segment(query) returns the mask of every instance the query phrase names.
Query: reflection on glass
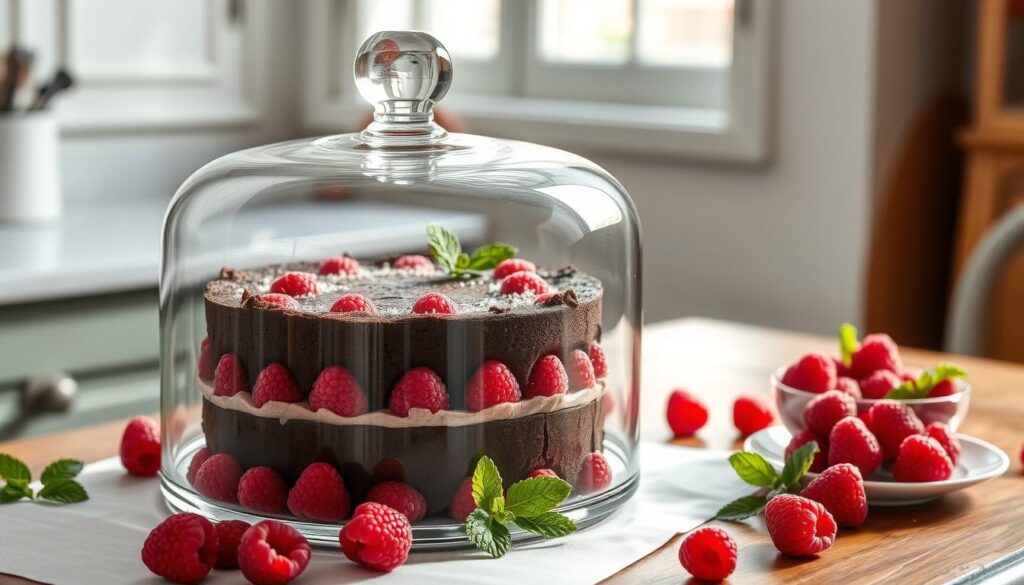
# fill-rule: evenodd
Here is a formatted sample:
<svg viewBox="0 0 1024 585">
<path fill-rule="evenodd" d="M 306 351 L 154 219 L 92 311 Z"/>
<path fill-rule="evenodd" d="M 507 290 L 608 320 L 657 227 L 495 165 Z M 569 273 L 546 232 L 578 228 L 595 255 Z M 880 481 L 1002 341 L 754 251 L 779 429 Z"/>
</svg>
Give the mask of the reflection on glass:
<svg viewBox="0 0 1024 585">
<path fill-rule="evenodd" d="M 732 32 L 734 0 L 640 0 L 637 47 L 638 61 L 644 64 L 682 66 L 728 67 L 732 57 Z"/>
<path fill-rule="evenodd" d="M 500 0 L 360 0 L 359 10 L 360 20 L 360 39 L 383 30 L 421 30 L 443 40 L 445 46 L 454 57 L 467 60 L 492 60 L 499 52 L 500 34 Z"/>
<path fill-rule="evenodd" d="M 554 62 L 611 63 L 623 63 L 629 59 L 631 34 L 633 27 L 633 0 L 542 0 L 540 7 L 540 53 L 543 59 Z"/>
</svg>

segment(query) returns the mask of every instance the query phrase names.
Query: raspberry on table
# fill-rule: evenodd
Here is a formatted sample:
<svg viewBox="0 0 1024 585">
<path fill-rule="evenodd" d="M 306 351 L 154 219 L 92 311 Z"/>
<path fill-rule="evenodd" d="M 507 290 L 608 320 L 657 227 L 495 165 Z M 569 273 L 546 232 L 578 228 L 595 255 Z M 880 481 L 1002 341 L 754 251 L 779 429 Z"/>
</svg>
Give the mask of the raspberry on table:
<svg viewBox="0 0 1024 585">
<path fill-rule="evenodd" d="M 358 275 L 360 270 L 360 264 L 356 259 L 349 256 L 339 256 L 325 259 L 321 264 L 319 270 L 319 274 L 324 275 L 347 275 L 351 276 Z"/>
<path fill-rule="evenodd" d="M 252 511 L 265 513 L 280 514 L 287 512 L 287 501 L 289 488 L 283 477 L 273 468 L 265 466 L 251 468 L 243 473 L 239 480 L 238 491 L 238 501 L 240 505 Z"/>
<path fill-rule="evenodd" d="M 893 478 L 900 482 L 930 482 L 947 480 L 952 476 L 954 465 L 944 448 L 937 440 L 925 435 L 912 435 L 905 438 L 899 449 L 898 454 L 892 466 Z"/>
<path fill-rule="evenodd" d="M 684 389 L 678 388 L 672 391 L 669 397 L 667 405 L 667 420 L 670 427 L 676 437 L 691 437 L 708 422 L 708 411 L 702 402 Z"/>
<path fill-rule="evenodd" d="M 815 478 L 800 492 L 801 496 L 821 503 L 832 516 L 838 525 L 844 527 L 857 527 L 864 523 L 868 512 L 868 506 L 861 473 L 857 467 L 847 463 L 831 466 Z"/>
<path fill-rule="evenodd" d="M 589 388 L 593 388 L 596 384 L 596 378 L 593 366 L 587 353 L 577 349 L 571 352 L 567 372 L 569 379 L 569 391 L 572 392 Z"/>
<path fill-rule="evenodd" d="M 404 482 L 386 481 L 374 485 L 367 494 L 366 501 L 382 504 L 394 509 L 405 515 L 411 524 L 422 519 L 426 514 L 427 506 L 424 496 L 412 486 Z"/>
<path fill-rule="evenodd" d="M 356 378 L 346 368 L 339 366 L 329 366 L 322 371 L 315 380 L 308 398 L 310 409 L 315 412 L 321 409 L 326 409 L 340 416 L 352 417 L 364 414 L 368 411 L 367 399 L 364 391 Z"/>
<path fill-rule="evenodd" d="M 598 452 L 594 452 L 585 456 L 575 485 L 579 492 L 584 494 L 599 491 L 608 487 L 611 483 L 613 474 L 610 466 L 604 456 Z"/>
<path fill-rule="evenodd" d="M 536 272 L 536 268 L 535 264 L 527 260 L 519 258 L 512 258 L 501 261 L 496 267 L 493 272 L 493 278 L 496 280 L 502 279 L 517 272 Z"/>
<path fill-rule="evenodd" d="M 412 544 L 412 533 L 410 523 L 404 514 L 383 504 L 368 501 L 358 506 L 352 519 L 345 524 L 339 535 L 340 548 L 349 559 L 369 569 L 384 572 L 389 572 L 405 563 Z"/>
<path fill-rule="evenodd" d="M 835 520 L 822 504 L 806 498 L 790 494 L 783 494 L 770 499 L 764 511 L 764 518 L 770 536 L 775 547 L 784 555 L 798 557 L 816 555 L 831 547 L 835 539 L 837 528 Z"/>
<path fill-rule="evenodd" d="M 430 259 L 422 255 L 404 255 L 397 258 L 390 266 L 394 269 L 417 270 L 434 270 L 434 264 Z"/>
<path fill-rule="evenodd" d="M 822 472 L 827 466 L 827 462 L 829 449 L 827 439 L 820 436 L 809 429 L 803 429 L 792 436 L 785 450 L 784 456 L 787 461 L 791 454 L 807 443 L 812 442 L 816 442 L 819 448 L 814 457 L 809 471 L 814 472 Z"/>
<path fill-rule="evenodd" d="M 502 279 L 500 289 L 501 295 L 521 295 L 529 293 L 538 295 L 549 291 L 550 287 L 546 281 L 534 272 L 526 271 L 520 271 L 511 274 Z"/>
<path fill-rule="evenodd" d="M 743 437 L 748 436 L 771 425 L 774 420 L 774 416 L 771 409 L 763 398 L 755 396 L 740 396 L 733 402 L 733 424 Z"/>
<path fill-rule="evenodd" d="M 560 359 L 554 355 L 545 355 L 538 359 L 530 373 L 524 394 L 525 399 L 537 396 L 551 396 L 567 393 L 569 386 L 568 375 Z"/>
<path fill-rule="evenodd" d="M 506 365 L 496 360 L 488 360 L 483 363 L 472 376 L 467 384 L 466 397 L 467 408 L 471 411 L 479 411 L 501 403 L 514 403 L 519 401 L 521 394 L 518 382 Z"/>
<path fill-rule="evenodd" d="M 901 385 L 902 381 L 899 376 L 888 370 L 877 370 L 860 381 L 860 388 L 863 398 L 870 399 L 882 399 L 892 390 Z"/>
<path fill-rule="evenodd" d="M 356 293 L 349 293 L 341 296 L 331 306 L 330 311 L 336 313 L 358 313 L 377 314 L 377 309 L 373 302 L 363 295 Z"/>
<path fill-rule="evenodd" d="M 232 396 L 240 392 L 249 390 L 248 379 L 248 374 L 240 359 L 236 355 L 228 353 L 221 356 L 217 364 L 214 375 L 214 394 L 220 396 Z"/>
<path fill-rule="evenodd" d="M 886 370 L 898 375 L 903 369 L 903 365 L 896 345 L 890 336 L 886 334 L 870 334 L 862 339 L 858 350 L 852 354 L 850 370 L 855 378 L 863 378 L 878 370 Z"/>
<path fill-rule="evenodd" d="M 159 428 L 156 422 L 147 417 L 140 416 L 131 419 L 127 424 L 123 432 L 120 447 L 120 461 L 129 474 L 144 477 L 155 476 L 161 467 L 161 442 Z"/>
<path fill-rule="evenodd" d="M 456 307 L 453 301 L 447 296 L 438 292 L 428 292 L 419 297 L 413 304 L 412 309 L 412 314 L 443 315 L 452 315 L 457 313 Z"/>
<path fill-rule="evenodd" d="M 311 557 L 311 549 L 305 538 L 290 525 L 270 520 L 265 520 L 249 528 L 242 536 L 238 551 L 238 564 L 244 577 L 255 585 L 284 585 L 297 577 L 306 569 Z"/>
<path fill-rule="evenodd" d="M 242 535 L 250 528 L 249 524 L 245 522 L 237 520 L 229 520 L 218 523 L 214 526 L 218 537 L 218 553 L 215 567 L 219 569 L 234 569 L 238 567 L 238 550 Z"/>
<path fill-rule="evenodd" d="M 205 382 L 212 382 L 214 378 L 214 373 L 216 364 L 213 357 L 211 343 L 208 337 L 204 337 L 201 343 L 197 367 L 197 374 L 200 379 Z"/>
<path fill-rule="evenodd" d="M 472 495 L 472 477 L 466 477 L 456 490 L 449 508 L 449 516 L 453 519 L 459 522 L 465 522 L 468 517 L 477 507 L 474 499 Z"/>
<path fill-rule="evenodd" d="M 812 353 L 804 356 L 786 370 L 781 381 L 785 385 L 795 389 L 815 393 L 821 393 L 835 388 L 837 379 L 835 367 L 835 363 L 832 358 L 818 353 Z"/>
<path fill-rule="evenodd" d="M 684 569 L 697 579 L 705 581 L 720 581 L 729 577 L 736 568 L 737 560 L 737 545 L 730 535 L 724 530 L 714 527 L 705 527 L 694 530 L 682 541 L 678 554 L 679 560 Z"/>
<path fill-rule="evenodd" d="M 883 452 L 884 459 L 887 463 L 895 460 L 904 439 L 910 435 L 921 434 L 925 432 L 924 425 L 911 408 L 907 405 L 894 400 L 882 400 L 872 405 L 868 412 L 872 431 L 877 438 Z"/>
<path fill-rule="evenodd" d="M 928 397 L 932 398 L 950 396 L 955 394 L 959 391 L 956 384 L 955 380 L 951 379 L 946 379 L 937 383 L 929 392 Z"/>
<path fill-rule="evenodd" d="M 836 423 L 831 432 L 829 439 L 829 449 L 828 462 L 829 466 L 841 463 L 851 463 L 859 469 L 863 477 L 870 477 L 882 463 L 882 451 L 877 439 L 868 429 L 862 420 L 856 417 L 851 416 L 843 419 Z"/>
<path fill-rule="evenodd" d="M 196 476 L 200 467 L 211 455 L 209 448 L 205 446 L 203 446 L 196 451 L 191 460 L 186 474 L 186 478 L 189 484 L 194 484 Z"/>
<path fill-rule="evenodd" d="M 413 368 L 406 372 L 393 388 L 389 402 L 389 408 L 397 416 L 406 417 L 411 409 L 415 408 L 429 410 L 432 414 L 449 408 L 449 396 L 443 382 L 437 374 L 426 367 L 419 366 Z"/>
<path fill-rule="evenodd" d="M 962 450 L 961 445 L 955 434 L 947 424 L 938 421 L 928 424 L 925 428 L 925 434 L 934 439 L 941 445 L 949 457 L 954 466 L 957 464 Z"/>
<path fill-rule="evenodd" d="M 288 495 L 287 506 L 292 514 L 305 518 L 329 522 L 335 522 L 345 517 L 350 512 L 350 500 L 342 478 L 334 467 L 326 463 L 318 462 L 309 465 L 300 475 Z"/>
<path fill-rule="evenodd" d="M 273 281 L 270 288 L 271 292 L 275 293 L 284 294 L 295 297 L 300 296 L 312 296 L 317 295 L 319 291 L 315 276 L 309 273 L 297 272 L 288 272 Z"/>
<path fill-rule="evenodd" d="M 554 471 L 548 468 L 540 468 L 534 470 L 528 474 L 527 478 L 546 477 L 553 477 L 557 478 L 558 476 Z"/>
<path fill-rule="evenodd" d="M 178 583 L 196 583 L 204 579 L 216 563 L 218 556 L 218 537 L 214 525 L 208 520 L 196 514 L 190 513 L 178 513 L 167 518 L 151 531 L 144 542 L 141 554 L 142 561 L 151 572 L 165 579 Z"/>
<path fill-rule="evenodd" d="M 229 503 L 238 503 L 238 485 L 243 471 L 236 459 L 227 453 L 219 453 L 211 456 L 199 467 L 194 484 L 195 489 L 201 494 L 212 499 Z"/>
<path fill-rule="evenodd" d="M 855 399 L 861 399 L 863 396 L 859 383 L 855 379 L 844 376 L 837 377 L 836 385 L 836 389 L 851 396 Z"/>
<path fill-rule="evenodd" d="M 303 397 L 298 385 L 291 373 L 283 364 L 275 362 L 265 367 L 259 374 L 252 390 L 252 402 L 257 409 L 269 402 L 276 402 L 293 403 L 302 401 Z"/>
<path fill-rule="evenodd" d="M 602 346 L 597 342 L 595 341 L 590 344 L 589 351 L 589 356 L 594 369 L 595 377 L 599 379 L 607 377 L 607 358 Z"/>
<path fill-rule="evenodd" d="M 298 302 L 291 296 L 285 294 L 273 293 L 259 295 L 259 299 L 264 302 L 274 305 L 280 306 L 287 309 L 294 309 L 299 307 Z"/>
<path fill-rule="evenodd" d="M 848 416 L 855 416 L 857 412 L 857 405 L 855 399 L 850 395 L 838 390 L 829 390 L 812 398 L 806 405 L 803 411 L 803 420 L 808 428 L 819 435 L 826 436 L 830 434 L 833 427 L 838 421 Z"/>
</svg>

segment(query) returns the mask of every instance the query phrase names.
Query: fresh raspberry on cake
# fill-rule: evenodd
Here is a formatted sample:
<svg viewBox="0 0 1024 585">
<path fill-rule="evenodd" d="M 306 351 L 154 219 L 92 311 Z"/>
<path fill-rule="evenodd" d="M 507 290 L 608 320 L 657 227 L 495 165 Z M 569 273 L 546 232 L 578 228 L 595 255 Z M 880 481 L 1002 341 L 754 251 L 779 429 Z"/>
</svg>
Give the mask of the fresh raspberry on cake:
<svg viewBox="0 0 1024 585">
<path fill-rule="evenodd" d="M 851 396 L 855 399 L 861 399 L 863 396 L 859 383 L 855 379 L 843 376 L 837 377 L 836 389 Z"/>
<path fill-rule="evenodd" d="M 593 366 L 587 353 L 577 349 L 571 352 L 567 372 L 569 379 L 569 391 L 573 392 L 584 389 L 596 387 L 596 377 Z"/>
<path fill-rule="evenodd" d="M 200 467 L 196 475 L 194 486 L 199 493 L 214 500 L 231 503 L 238 503 L 238 485 L 243 471 L 236 459 L 227 453 L 221 453 L 210 456 Z"/>
<path fill-rule="evenodd" d="M 340 416 L 353 417 L 366 413 L 368 409 L 365 393 L 359 383 L 349 370 L 340 366 L 330 366 L 321 371 L 314 383 L 308 398 L 310 409 L 315 412 L 321 409 L 326 409 Z"/>
<path fill-rule="evenodd" d="M 319 292 L 315 276 L 309 273 L 297 272 L 288 272 L 273 281 L 270 288 L 271 292 L 293 296 L 300 296 L 315 295 Z"/>
<path fill-rule="evenodd" d="M 836 422 L 848 416 L 855 416 L 857 412 L 857 405 L 853 397 L 838 390 L 830 390 L 811 399 L 804 408 L 803 417 L 806 426 L 814 432 L 823 436 L 828 436 Z"/>
<path fill-rule="evenodd" d="M 338 521 L 347 515 L 350 510 L 350 500 L 342 478 L 336 469 L 327 463 L 317 462 L 309 465 L 300 475 L 288 495 L 287 507 L 295 516 L 329 522 Z"/>
<path fill-rule="evenodd" d="M 453 519 L 459 522 L 465 522 L 468 517 L 476 508 L 476 504 L 472 494 L 472 477 L 466 477 L 456 490 L 449 508 L 449 516 Z"/>
<path fill-rule="evenodd" d="M 708 422 L 708 411 L 702 402 L 684 389 L 678 388 L 672 391 L 668 399 L 666 416 L 669 425 L 676 437 L 691 437 Z"/>
<path fill-rule="evenodd" d="M 741 396 L 734 401 L 733 408 L 733 424 L 742 436 L 748 436 L 771 425 L 774 419 L 771 409 L 762 398 L 755 396 Z"/>
<path fill-rule="evenodd" d="M 544 477 L 553 477 L 557 478 L 558 476 L 554 471 L 548 468 L 539 468 L 529 473 L 527 477 L 529 478 Z"/>
<path fill-rule="evenodd" d="M 843 419 L 836 423 L 831 432 L 829 439 L 829 446 L 828 465 L 832 466 L 840 463 L 849 463 L 857 466 L 863 477 L 870 477 L 882 463 L 882 451 L 876 438 L 868 429 L 861 419 L 851 416 Z"/>
<path fill-rule="evenodd" d="M 792 436 L 785 450 L 784 455 L 788 461 L 790 455 L 804 445 L 812 441 L 817 443 L 818 448 L 809 471 L 814 472 L 822 472 L 827 466 L 827 462 L 829 449 L 827 440 L 808 429 L 803 429 Z"/>
<path fill-rule="evenodd" d="M 275 362 L 270 364 L 261 371 L 258 376 L 252 392 L 252 399 L 254 407 L 259 408 L 269 402 L 278 402 L 291 403 L 300 402 L 303 398 L 297 383 L 291 373 L 284 365 Z"/>
<path fill-rule="evenodd" d="M 297 578 L 306 568 L 311 557 L 311 549 L 307 541 L 302 535 L 289 525 L 271 520 L 265 520 L 251 527 L 242 535 L 238 551 L 238 564 L 244 577 L 255 585 L 283 585 Z"/>
<path fill-rule="evenodd" d="M 260 295 L 259 298 L 263 302 L 283 307 L 284 308 L 291 309 L 298 308 L 299 306 L 298 302 L 291 296 L 285 294 L 273 293 L 267 293 L 269 294 Z"/>
<path fill-rule="evenodd" d="M 210 521 L 196 514 L 190 513 L 178 513 L 167 518 L 151 531 L 144 542 L 141 554 L 142 561 L 151 572 L 165 579 L 178 583 L 197 583 L 206 577 L 217 561 L 219 544 L 216 529 Z"/>
<path fill-rule="evenodd" d="M 873 404 L 869 411 L 869 418 L 872 431 L 877 438 L 882 449 L 885 461 L 890 462 L 894 460 L 904 439 L 911 435 L 922 434 L 926 431 L 921 421 L 910 407 L 895 400 L 882 400 Z"/>
<path fill-rule="evenodd" d="M 569 385 L 568 375 L 560 359 L 554 355 L 546 355 L 538 359 L 530 373 L 524 394 L 527 399 L 538 396 L 553 396 L 559 394 L 564 394 L 568 391 Z"/>
<path fill-rule="evenodd" d="M 679 561 L 685 570 L 699 580 L 716 582 L 728 578 L 736 568 L 737 560 L 737 546 L 735 542 L 727 532 L 719 528 L 713 527 L 703 527 L 692 532 L 682 541 L 678 554 Z"/>
<path fill-rule="evenodd" d="M 360 265 L 357 260 L 349 256 L 338 256 L 329 258 L 321 263 L 319 270 L 320 275 L 346 275 L 351 276 L 358 275 L 360 270 Z"/>
<path fill-rule="evenodd" d="M 211 455 L 209 448 L 205 446 L 203 446 L 196 451 L 191 460 L 186 474 L 186 478 L 189 484 L 194 484 L 196 476 L 200 467 Z"/>
<path fill-rule="evenodd" d="M 962 449 L 959 441 L 956 436 L 947 424 L 937 421 L 931 423 L 926 426 L 925 431 L 928 436 L 936 440 L 944 449 L 952 462 L 955 466 L 958 461 Z"/>
<path fill-rule="evenodd" d="M 156 422 L 147 417 L 139 416 L 130 420 L 124 430 L 120 446 L 120 459 L 123 466 L 131 475 L 142 476 L 154 476 L 159 471 L 161 463 L 161 444 L 159 428 Z"/>
<path fill-rule="evenodd" d="M 433 413 L 449 409 L 449 397 L 444 383 L 436 373 L 425 367 L 414 367 L 405 373 L 393 388 L 389 402 L 389 408 L 397 416 L 406 417 L 411 409 L 425 409 Z"/>
<path fill-rule="evenodd" d="M 374 485 L 367 494 L 366 501 L 382 504 L 394 509 L 405 515 L 411 524 L 418 521 L 426 515 L 427 505 L 424 496 L 417 490 L 407 483 L 394 481 L 386 481 Z"/>
<path fill-rule="evenodd" d="M 213 381 L 216 364 L 212 354 L 212 349 L 209 337 L 205 337 L 202 341 L 197 366 L 197 374 L 202 381 L 207 382 Z"/>
<path fill-rule="evenodd" d="M 607 376 L 607 362 L 606 355 L 601 345 L 596 341 L 591 343 L 589 350 L 589 355 L 594 371 L 596 378 L 600 379 Z"/>
<path fill-rule="evenodd" d="M 434 270 L 434 264 L 430 259 L 422 255 L 404 255 L 397 258 L 391 265 L 393 269 L 416 270 Z"/>
<path fill-rule="evenodd" d="M 929 436 L 921 435 L 913 435 L 907 437 L 902 443 L 892 467 L 893 476 L 896 481 L 903 482 L 930 482 L 947 480 L 952 476 L 954 465 L 944 448 L 939 442 Z"/>
<path fill-rule="evenodd" d="M 239 481 L 238 490 L 238 501 L 240 505 L 252 511 L 275 514 L 284 514 L 287 510 L 288 486 L 283 477 L 273 468 L 265 466 L 252 467 L 243 473 Z"/>
<path fill-rule="evenodd" d="M 862 525 L 867 516 L 868 508 L 862 477 L 858 468 L 850 464 L 843 463 L 830 467 L 813 480 L 800 492 L 801 496 L 821 503 L 832 516 L 837 524 L 842 527 L 856 527 Z"/>
<path fill-rule="evenodd" d="M 495 280 L 502 279 L 517 272 L 536 272 L 536 268 L 535 264 L 527 260 L 519 258 L 513 258 L 504 260 L 497 265 L 492 273 Z"/>
<path fill-rule="evenodd" d="M 887 370 L 878 370 L 861 380 L 860 387 L 863 398 L 868 399 L 882 399 L 892 390 L 901 385 L 902 381 L 897 375 Z"/>
<path fill-rule="evenodd" d="M 549 291 L 549 284 L 541 277 L 534 272 L 520 271 L 509 275 L 502 280 L 500 290 L 501 294 L 506 295 L 521 295 L 530 293 L 538 295 Z"/>
<path fill-rule="evenodd" d="M 612 480 L 612 471 L 605 457 L 600 452 L 593 452 L 584 457 L 583 465 L 577 477 L 576 486 L 580 493 L 589 493 L 602 490 L 609 486 Z"/>
<path fill-rule="evenodd" d="M 238 550 L 242 536 L 251 527 L 248 523 L 238 520 L 229 520 L 218 523 L 214 526 L 218 537 L 218 554 L 215 567 L 219 569 L 234 569 L 238 567 Z"/>
<path fill-rule="evenodd" d="M 852 354 L 851 372 L 858 378 L 863 378 L 878 370 L 886 370 L 898 375 L 903 370 L 903 365 L 896 345 L 890 336 L 883 334 L 872 334 L 867 336 L 861 341 L 859 349 Z"/>
<path fill-rule="evenodd" d="M 837 379 L 834 361 L 829 357 L 815 352 L 804 356 L 786 370 L 781 381 L 785 385 L 798 390 L 816 393 L 821 393 L 835 388 Z"/>
<path fill-rule="evenodd" d="M 405 563 L 412 544 L 412 533 L 410 523 L 405 515 L 394 509 L 376 502 L 368 502 L 358 506 L 352 519 L 346 523 L 339 535 L 341 549 L 349 559 L 370 569 L 383 572 L 389 572 Z"/>
<path fill-rule="evenodd" d="M 244 366 L 235 354 L 225 354 L 219 358 L 214 375 L 214 394 L 221 396 L 232 396 L 240 392 L 249 390 L 248 381 L 248 375 Z"/>
<path fill-rule="evenodd" d="M 458 313 L 454 303 L 450 298 L 443 294 L 438 292 L 428 292 L 419 297 L 414 303 L 412 307 L 412 313 L 417 314 L 440 315 L 452 315 Z"/>
<path fill-rule="evenodd" d="M 341 296 L 331 306 L 330 311 L 336 313 L 358 313 L 377 314 L 377 309 L 373 302 L 364 296 L 357 293 L 349 293 Z"/>
<path fill-rule="evenodd" d="M 501 403 L 514 403 L 519 401 L 521 395 L 519 384 L 507 366 L 497 360 L 488 360 L 483 363 L 469 380 L 466 392 L 466 398 L 467 408 L 472 411 L 479 411 Z"/>
<path fill-rule="evenodd" d="M 956 394 L 958 391 L 955 380 L 951 379 L 945 379 L 935 384 L 929 392 L 928 397 L 933 398 L 949 396 Z"/>
<path fill-rule="evenodd" d="M 552 299 L 552 298 L 559 293 L 556 291 L 549 291 L 537 295 L 534 301 L 534 305 L 541 305 Z"/>
<path fill-rule="evenodd" d="M 806 498 L 790 494 L 783 494 L 770 499 L 764 511 L 764 518 L 770 536 L 775 547 L 784 555 L 798 557 L 816 555 L 831 547 L 836 537 L 837 527 L 835 520 L 822 504 Z"/>
</svg>

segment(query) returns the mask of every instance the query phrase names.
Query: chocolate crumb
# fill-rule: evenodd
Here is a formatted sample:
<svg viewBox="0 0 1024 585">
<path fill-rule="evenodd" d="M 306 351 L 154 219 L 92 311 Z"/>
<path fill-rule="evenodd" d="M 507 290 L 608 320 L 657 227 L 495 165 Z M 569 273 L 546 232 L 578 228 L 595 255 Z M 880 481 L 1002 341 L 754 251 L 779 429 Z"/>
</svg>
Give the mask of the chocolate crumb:
<svg viewBox="0 0 1024 585">
<path fill-rule="evenodd" d="M 243 280 L 245 276 L 245 272 L 241 270 L 225 266 L 221 269 L 220 273 L 219 278 L 223 280 L 228 280 L 239 281 Z"/>
<path fill-rule="evenodd" d="M 511 307 L 500 307 L 496 305 L 489 306 L 489 312 L 495 314 L 502 314 L 507 313 L 511 311 Z"/>
<path fill-rule="evenodd" d="M 251 290 L 247 288 L 243 290 L 240 305 L 241 308 L 248 308 L 256 303 L 259 298 L 259 296 L 251 291 Z"/>
<path fill-rule="evenodd" d="M 568 288 L 563 291 L 554 294 L 549 298 L 540 304 L 545 307 L 551 307 L 563 305 L 570 307 L 577 307 L 579 304 L 578 297 L 572 288 Z"/>
</svg>

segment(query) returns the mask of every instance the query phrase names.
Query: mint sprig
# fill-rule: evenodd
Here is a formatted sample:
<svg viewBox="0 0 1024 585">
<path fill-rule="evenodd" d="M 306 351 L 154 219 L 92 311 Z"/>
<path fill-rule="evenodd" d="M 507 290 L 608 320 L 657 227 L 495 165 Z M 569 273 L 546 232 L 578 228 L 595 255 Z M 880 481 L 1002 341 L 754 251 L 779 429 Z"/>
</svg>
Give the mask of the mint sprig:
<svg viewBox="0 0 1024 585">
<path fill-rule="evenodd" d="M 71 459 L 60 459 L 45 467 L 40 479 L 43 487 L 35 493 L 30 485 L 32 481 L 31 473 L 27 465 L 11 455 L 0 453 L 0 478 L 6 483 L 0 490 L 0 504 L 10 503 L 26 498 L 32 500 L 41 500 L 60 503 L 75 503 L 87 500 L 88 495 L 84 487 L 74 479 L 84 468 L 84 462 Z"/>
<path fill-rule="evenodd" d="M 849 323 L 845 323 L 840 326 L 839 335 L 840 353 L 843 364 L 848 367 L 852 365 L 852 356 L 860 347 L 858 339 L 858 332 L 855 326 Z"/>
<path fill-rule="evenodd" d="M 511 546 L 511 536 L 506 524 L 512 523 L 529 532 L 545 538 L 565 537 L 578 529 L 572 520 L 554 510 L 571 492 L 571 485 L 559 478 L 546 476 L 526 479 L 512 484 L 509 488 L 506 497 L 502 491 L 502 479 L 494 461 L 483 455 L 477 463 L 472 476 L 472 494 L 477 507 L 468 517 L 464 526 L 469 541 L 495 559 L 507 553 Z"/>
<path fill-rule="evenodd" d="M 916 379 L 912 381 L 905 381 L 887 394 L 884 398 L 902 400 L 926 398 L 938 383 L 950 379 L 961 379 L 967 376 L 966 370 L 953 363 L 947 361 L 939 364 L 934 368 L 926 370 Z"/>
<path fill-rule="evenodd" d="M 817 442 L 812 441 L 805 444 L 791 454 L 787 459 L 781 474 L 766 460 L 759 454 L 741 451 L 733 454 L 729 459 L 730 464 L 743 481 L 760 489 L 754 494 L 739 498 L 723 506 L 716 514 L 717 519 L 729 521 L 739 521 L 760 514 L 771 498 L 784 493 L 798 493 L 802 486 L 803 477 L 810 468 L 819 449 Z"/>
<path fill-rule="evenodd" d="M 470 253 L 464 252 L 456 234 L 450 230 L 438 224 L 429 224 L 427 228 L 428 246 L 438 265 L 452 277 L 457 278 L 468 276 L 476 276 L 497 266 L 501 261 L 514 257 L 518 251 L 516 247 L 501 242 L 497 242 L 477 248 Z"/>
</svg>

